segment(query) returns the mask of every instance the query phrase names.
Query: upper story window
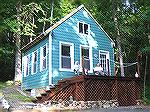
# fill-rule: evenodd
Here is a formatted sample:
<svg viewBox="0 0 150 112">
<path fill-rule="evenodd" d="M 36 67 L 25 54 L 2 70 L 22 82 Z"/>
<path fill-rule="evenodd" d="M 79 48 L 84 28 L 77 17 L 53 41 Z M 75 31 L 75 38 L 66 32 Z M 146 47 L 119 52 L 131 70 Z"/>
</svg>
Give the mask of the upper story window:
<svg viewBox="0 0 150 112">
<path fill-rule="evenodd" d="M 89 31 L 89 25 L 85 23 L 79 22 L 79 33 L 88 35 Z"/>
<path fill-rule="evenodd" d="M 74 61 L 73 63 L 73 61 L 74 53 L 73 55 L 74 52 L 73 45 L 74 44 L 61 42 L 60 45 L 60 69 L 67 70 L 72 69 Z"/>
<path fill-rule="evenodd" d="M 42 47 L 41 48 L 41 54 L 39 55 L 41 55 L 40 59 L 41 57 L 40 66 L 40 70 L 43 70 L 47 68 L 47 44 Z"/>
<path fill-rule="evenodd" d="M 32 63 L 33 61 L 32 66 L 32 72 L 33 74 L 37 72 L 37 66 L 38 62 L 37 64 L 38 59 L 38 55 L 37 51 L 34 51 L 32 55 Z"/>
</svg>

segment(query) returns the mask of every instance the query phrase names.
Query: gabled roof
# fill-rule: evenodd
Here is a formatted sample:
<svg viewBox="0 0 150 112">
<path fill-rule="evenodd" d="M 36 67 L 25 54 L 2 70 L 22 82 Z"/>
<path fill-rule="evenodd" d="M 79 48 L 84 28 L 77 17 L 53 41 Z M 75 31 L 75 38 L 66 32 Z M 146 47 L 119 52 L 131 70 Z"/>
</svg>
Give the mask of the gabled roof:
<svg viewBox="0 0 150 112">
<path fill-rule="evenodd" d="M 54 25 L 49 28 L 44 32 L 42 33 L 38 36 L 32 41 L 23 47 L 21 50 L 26 50 L 33 46 L 35 44 L 39 42 L 43 39 L 46 38 L 46 35 L 56 28 L 64 22 L 73 15 L 83 8 L 84 8 L 84 9 L 91 17 L 96 23 L 99 27 L 107 36 L 114 45 L 114 42 L 104 30 L 101 26 L 94 18 L 91 14 L 84 6 L 85 5 L 80 5 L 79 7 L 67 15 L 59 21 L 54 24 Z"/>
</svg>

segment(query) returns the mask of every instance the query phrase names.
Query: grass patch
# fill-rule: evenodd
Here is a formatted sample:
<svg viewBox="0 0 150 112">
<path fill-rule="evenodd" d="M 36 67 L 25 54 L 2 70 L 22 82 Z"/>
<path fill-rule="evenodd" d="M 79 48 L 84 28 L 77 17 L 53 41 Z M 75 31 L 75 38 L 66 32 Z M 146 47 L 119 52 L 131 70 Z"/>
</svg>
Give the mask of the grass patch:
<svg viewBox="0 0 150 112">
<path fill-rule="evenodd" d="M 2 93 L 2 89 L 6 87 L 6 83 L 2 82 L 0 82 L 0 96 L 4 95 Z"/>
<path fill-rule="evenodd" d="M 13 98 L 18 99 L 24 102 L 32 102 L 33 98 L 32 97 L 24 96 L 20 94 L 16 93 L 12 93 L 10 94 L 9 95 L 10 100 L 11 99 L 15 99 Z"/>
<path fill-rule="evenodd" d="M 25 96 L 20 93 L 16 90 L 15 91 L 11 91 L 13 92 L 5 95 L 7 97 L 9 97 L 7 98 L 14 100 L 12 99 L 17 99 L 24 102 L 32 102 L 33 99 L 35 99 L 29 96 Z M 13 88 L 14 88 L 14 84 L 13 81 L 9 81 L 5 82 L 0 82 L 0 96 L 4 95 L 3 94 L 2 91 L 3 89 L 8 87 Z"/>
<path fill-rule="evenodd" d="M 6 83 L 2 82 L 0 82 L 0 90 L 2 90 L 5 86 L 6 88 Z"/>
</svg>

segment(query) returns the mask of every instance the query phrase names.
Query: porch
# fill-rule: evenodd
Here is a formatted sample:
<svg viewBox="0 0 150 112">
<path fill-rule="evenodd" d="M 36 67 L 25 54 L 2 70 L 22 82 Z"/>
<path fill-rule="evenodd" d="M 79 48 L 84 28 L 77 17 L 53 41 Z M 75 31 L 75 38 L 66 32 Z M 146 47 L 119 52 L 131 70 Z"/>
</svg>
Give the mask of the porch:
<svg viewBox="0 0 150 112">
<path fill-rule="evenodd" d="M 51 100 L 52 101 L 57 101 L 60 99 L 65 100 L 69 100 L 70 96 L 74 97 L 73 98 L 73 100 L 80 101 L 99 101 L 104 100 L 108 101 L 113 100 L 117 100 L 120 106 L 123 106 L 136 105 L 138 100 L 141 98 L 140 82 L 141 82 L 140 78 L 130 77 L 120 77 L 108 76 L 88 75 L 80 75 L 71 78 L 67 78 L 59 81 L 57 82 L 59 83 L 49 90 L 45 91 L 45 93 L 41 94 L 41 96 L 37 98 L 36 102 L 40 103 L 42 102 Z"/>
</svg>

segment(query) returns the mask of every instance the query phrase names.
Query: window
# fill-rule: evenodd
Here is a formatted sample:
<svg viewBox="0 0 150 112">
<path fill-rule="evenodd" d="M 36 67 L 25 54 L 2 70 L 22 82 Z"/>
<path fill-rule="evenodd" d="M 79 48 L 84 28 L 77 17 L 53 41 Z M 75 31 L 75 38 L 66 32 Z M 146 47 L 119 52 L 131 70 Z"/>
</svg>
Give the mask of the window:
<svg viewBox="0 0 150 112">
<path fill-rule="evenodd" d="M 33 56 L 32 60 L 33 58 L 32 69 L 32 73 L 36 73 L 37 71 L 37 54 L 38 56 L 37 51 L 35 51 L 36 52 L 33 52 L 32 56 Z"/>
<path fill-rule="evenodd" d="M 40 59 L 41 57 L 40 65 L 40 69 L 41 71 L 47 68 L 47 44 L 42 47 L 41 48 L 41 54 L 39 55 L 41 55 Z"/>
<path fill-rule="evenodd" d="M 24 57 L 24 77 L 28 76 L 30 74 L 31 68 L 31 57 L 32 56 L 28 55 Z"/>
<path fill-rule="evenodd" d="M 73 44 L 69 43 L 61 42 L 60 45 L 60 68 L 63 69 L 69 69 L 67 70 L 72 69 L 74 61 L 73 63 L 73 60 L 74 55 L 73 52 L 74 54 Z"/>
<path fill-rule="evenodd" d="M 79 22 L 79 33 L 88 35 L 89 29 L 89 25 L 84 23 Z"/>
<path fill-rule="evenodd" d="M 81 55 L 83 59 L 84 57 L 84 60 L 82 60 L 82 64 L 84 67 L 85 68 L 89 70 L 90 70 L 90 61 L 89 52 L 89 48 L 87 47 L 81 47 Z"/>
<path fill-rule="evenodd" d="M 99 62 L 103 68 L 104 72 L 107 72 L 105 73 L 110 74 L 110 72 L 109 65 L 110 67 L 109 60 L 109 52 L 108 51 L 104 51 L 100 50 L 99 53 Z"/>
</svg>

